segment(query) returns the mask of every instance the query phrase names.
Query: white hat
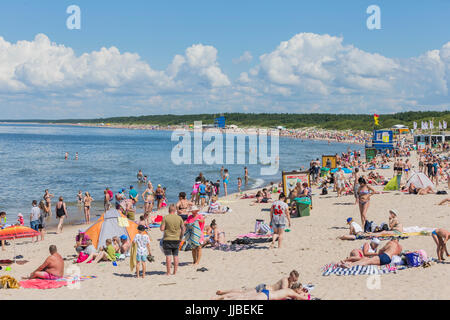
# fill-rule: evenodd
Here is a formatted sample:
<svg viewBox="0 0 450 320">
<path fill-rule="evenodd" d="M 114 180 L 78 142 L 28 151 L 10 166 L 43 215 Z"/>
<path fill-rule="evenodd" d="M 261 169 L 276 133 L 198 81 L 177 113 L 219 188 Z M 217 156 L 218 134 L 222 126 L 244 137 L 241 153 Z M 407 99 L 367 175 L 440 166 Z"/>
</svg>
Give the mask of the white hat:
<svg viewBox="0 0 450 320">
<path fill-rule="evenodd" d="M 395 209 L 390 209 L 389 212 L 395 214 L 397 217 L 398 215 L 398 211 Z"/>
<path fill-rule="evenodd" d="M 378 238 L 374 238 L 371 240 L 371 244 L 372 243 L 379 245 L 380 244 L 380 240 Z"/>
<path fill-rule="evenodd" d="M 189 211 L 191 212 L 194 211 L 200 211 L 200 209 L 195 205 L 193 205 Z"/>
</svg>

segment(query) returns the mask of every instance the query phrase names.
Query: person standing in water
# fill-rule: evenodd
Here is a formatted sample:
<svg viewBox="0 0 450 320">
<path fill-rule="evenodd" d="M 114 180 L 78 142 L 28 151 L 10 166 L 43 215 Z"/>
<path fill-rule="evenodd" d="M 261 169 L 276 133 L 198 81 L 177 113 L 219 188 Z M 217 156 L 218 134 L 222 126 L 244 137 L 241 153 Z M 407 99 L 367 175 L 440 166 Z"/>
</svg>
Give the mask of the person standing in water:
<svg viewBox="0 0 450 320">
<path fill-rule="evenodd" d="M 244 169 L 244 179 L 245 185 L 248 185 L 248 177 L 249 179 L 248 173 L 248 169 L 246 166 Z"/>
<path fill-rule="evenodd" d="M 228 169 L 224 169 L 222 165 L 221 171 L 221 175 L 223 180 L 224 192 L 225 196 L 229 195 L 228 194 L 227 192 L 227 188 L 229 181 L 229 176 Z"/>
<path fill-rule="evenodd" d="M 68 217 L 66 206 L 66 205 L 63 200 L 63 196 L 59 197 L 59 201 L 56 205 L 56 216 L 59 220 L 56 233 L 58 233 L 56 234 L 62 233 L 63 225 L 63 223 L 66 217 Z"/>
<path fill-rule="evenodd" d="M 78 155 L 78 151 L 77 153 L 76 151 L 75 160 L 78 160 L 79 159 Z"/>
<path fill-rule="evenodd" d="M 68 160 L 69 155 L 67 151 L 65 154 L 65 160 Z"/>
<path fill-rule="evenodd" d="M 48 189 L 46 189 L 44 194 L 43 198 L 46 203 L 46 206 L 50 208 L 49 216 L 51 217 L 52 216 L 51 205 L 51 200 L 54 196 L 54 194 L 50 194 Z"/>
<path fill-rule="evenodd" d="M 90 196 L 89 192 L 85 192 L 85 196 L 83 200 L 84 204 L 84 211 L 86 224 L 90 224 L 90 212 L 91 204 L 94 199 Z"/>
</svg>

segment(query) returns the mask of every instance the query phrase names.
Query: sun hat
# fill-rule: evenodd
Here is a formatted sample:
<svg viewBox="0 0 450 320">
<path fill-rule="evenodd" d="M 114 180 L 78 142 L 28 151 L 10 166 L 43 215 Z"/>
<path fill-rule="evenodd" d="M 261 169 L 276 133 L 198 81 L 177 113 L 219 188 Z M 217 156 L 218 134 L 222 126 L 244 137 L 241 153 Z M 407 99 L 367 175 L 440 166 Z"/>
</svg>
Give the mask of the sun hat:
<svg viewBox="0 0 450 320">
<path fill-rule="evenodd" d="M 398 211 L 395 209 L 390 209 L 389 212 L 395 214 L 393 215 L 398 216 Z"/>
<path fill-rule="evenodd" d="M 348 219 L 347 217 L 347 221 L 346 219 L 347 223 L 348 223 L 352 222 L 353 218 L 349 217 Z"/>
<path fill-rule="evenodd" d="M 191 212 L 196 211 L 200 211 L 200 209 L 195 205 L 193 205 L 189 211 Z"/>
<path fill-rule="evenodd" d="M 23 217 L 22 213 L 18 213 L 18 217 Z"/>
<path fill-rule="evenodd" d="M 380 240 L 378 238 L 374 238 L 371 240 L 371 244 L 372 243 L 379 245 L 380 244 Z"/>
</svg>

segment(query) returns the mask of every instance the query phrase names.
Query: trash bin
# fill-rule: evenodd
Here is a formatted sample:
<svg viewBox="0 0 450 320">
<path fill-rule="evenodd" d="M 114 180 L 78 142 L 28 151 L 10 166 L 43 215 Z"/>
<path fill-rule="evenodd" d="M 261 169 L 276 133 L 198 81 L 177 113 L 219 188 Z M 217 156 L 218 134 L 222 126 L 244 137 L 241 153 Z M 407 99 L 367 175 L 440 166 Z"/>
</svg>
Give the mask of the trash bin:
<svg viewBox="0 0 450 320">
<path fill-rule="evenodd" d="M 297 198 L 295 199 L 297 204 L 297 216 L 299 217 L 310 216 L 310 210 L 311 202 L 310 198 L 304 197 L 306 198 Z"/>
</svg>

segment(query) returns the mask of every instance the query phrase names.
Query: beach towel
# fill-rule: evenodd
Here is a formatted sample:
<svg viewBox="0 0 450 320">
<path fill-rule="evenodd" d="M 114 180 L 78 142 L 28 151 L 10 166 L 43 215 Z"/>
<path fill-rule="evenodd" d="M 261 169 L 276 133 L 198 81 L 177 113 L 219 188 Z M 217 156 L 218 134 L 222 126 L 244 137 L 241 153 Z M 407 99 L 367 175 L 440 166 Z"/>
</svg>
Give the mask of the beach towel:
<svg viewBox="0 0 450 320">
<path fill-rule="evenodd" d="M 96 278 L 96 276 L 68 276 L 55 280 L 32 279 L 20 281 L 19 283 L 21 287 L 28 289 L 53 289 L 58 288 L 72 284 L 78 281 L 82 281 Z"/>
<path fill-rule="evenodd" d="M 322 276 L 336 275 L 338 276 L 345 275 L 343 276 L 354 275 L 380 275 L 398 271 L 397 270 L 397 267 L 390 264 L 382 266 L 369 265 L 367 266 L 354 266 L 350 268 L 343 268 L 339 267 L 335 264 L 327 264 L 322 269 L 323 273 Z"/>
<path fill-rule="evenodd" d="M 264 234 L 252 233 L 249 233 L 245 234 L 237 236 L 238 239 L 247 238 L 253 239 L 266 238 L 272 238 L 272 235 L 270 234 Z"/>
<path fill-rule="evenodd" d="M 158 223 L 157 223 L 153 223 L 149 225 L 149 228 L 158 228 L 162 225 Z"/>
<path fill-rule="evenodd" d="M 188 244 L 192 247 L 196 247 L 201 245 L 204 241 L 204 227 L 205 223 L 203 222 L 198 221 L 204 218 L 203 217 L 203 216 L 198 214 L 194 217 L 193 215 L 189 216 L 187 220 L 186 221 L 186 230 L 185 237 L 187 244 Z"/>
<path fill-rule="evenodd" d="M 213 250 L 217 250 L 227 252 L 238 252 L 243 250 L 247 250 L 255 248 L 259 248 L 258 247 L 252 244 L 221 244 L 213 247 Z"/>
<path fill-rule="evenodd" d="M 118 221 L 118 225 L 121 227 L 125 227 L 125 228 L 129 226 L 129 223 L 127 218 L 123 217 L 117 217 Z"/>
<path fill-rule="evenodd" d="M 240 198 L 241 199 L 247 199 L 254 198 L 257 196 L 255 195 L 245 195 Z"/>
<path fill-rule="evenodd" d="M 136 265 L 137 245 L 137 243 L 135 242 L 133 242 L 130 251 L 130 271 L 133 271 Z"/>
</svg>

